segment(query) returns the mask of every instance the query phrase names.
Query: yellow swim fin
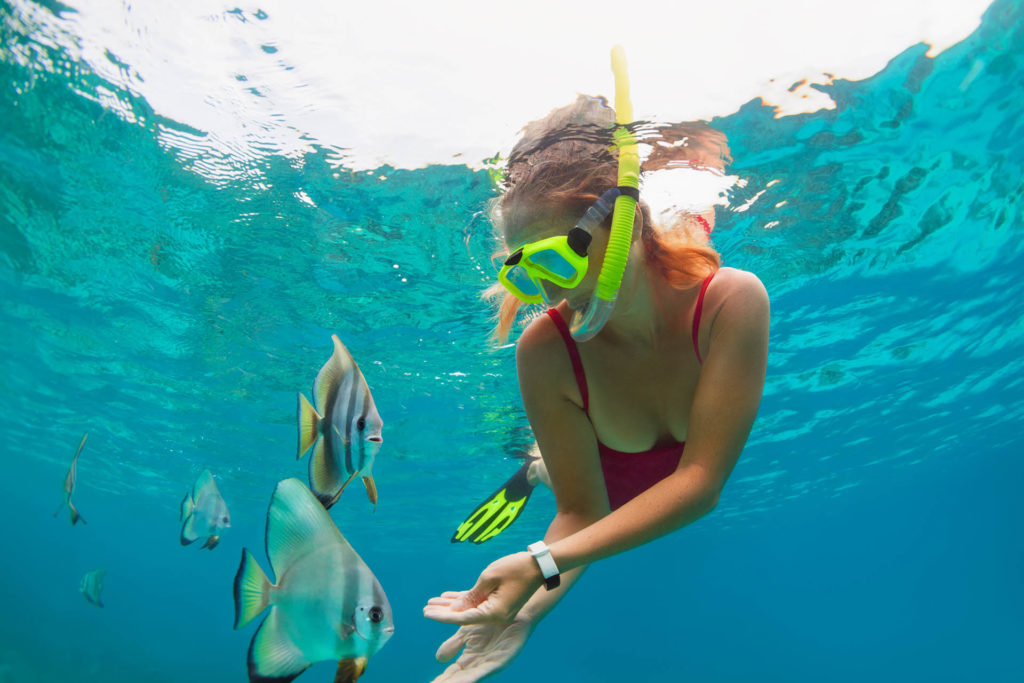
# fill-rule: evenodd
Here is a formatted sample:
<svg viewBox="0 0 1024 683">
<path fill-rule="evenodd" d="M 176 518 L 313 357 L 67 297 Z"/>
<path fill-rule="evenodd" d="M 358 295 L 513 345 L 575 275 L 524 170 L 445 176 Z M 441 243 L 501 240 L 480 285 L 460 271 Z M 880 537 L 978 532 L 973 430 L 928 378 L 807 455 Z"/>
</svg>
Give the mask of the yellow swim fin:
<svg viewBox="0 0 1024 683">
<path fill-rule="evenodd" d="M 528 457 L 519 470 L 484 502 L 478 506 L 456 530 L 451 539 L 452 543 L 468 541 L 479 544 L 493 538 L 509 527 L 522 512 L 534 488 L 529 481 L 528 472 L 533 459 Z"/>
</svg>

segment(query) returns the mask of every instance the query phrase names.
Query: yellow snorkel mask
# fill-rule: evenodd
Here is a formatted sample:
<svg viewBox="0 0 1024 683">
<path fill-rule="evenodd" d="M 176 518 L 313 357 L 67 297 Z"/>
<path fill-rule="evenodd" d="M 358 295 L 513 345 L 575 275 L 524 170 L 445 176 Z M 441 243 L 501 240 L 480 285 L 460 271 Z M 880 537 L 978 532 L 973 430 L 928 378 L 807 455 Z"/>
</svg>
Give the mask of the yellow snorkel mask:
<svg viewBox="0 0 1024 683">
<path fill-rule="evenodd" d="M 550 302 L 545 294 L 544 283 L 549 282 L 562 290 L 577 287 L 586 274 L 589 260 L 587 252 L 594 229 L 614 210 L 609 240 L 595 291 L 585 310 L 574 313 L 570 326 L 572 336 L 579 341 L 585 341 L 596 335 L 604 326 L 614 308 L 623 277 L 632 239 L 633 221 L 639 194 L 639 154 L 635 135 L 626 128 L 633 119 L 624 49 L 617 45 L 612 51 L 612 68 L 615 79 L 615 110 L 618 127 L 612 136 L 619 150 L 618 187 L 606 190 L 568 235 L 551 237 L 524 245 L 508 258 L 499 273 L 499 281 L 513 294 L 525 303 Z"/>
</svg>

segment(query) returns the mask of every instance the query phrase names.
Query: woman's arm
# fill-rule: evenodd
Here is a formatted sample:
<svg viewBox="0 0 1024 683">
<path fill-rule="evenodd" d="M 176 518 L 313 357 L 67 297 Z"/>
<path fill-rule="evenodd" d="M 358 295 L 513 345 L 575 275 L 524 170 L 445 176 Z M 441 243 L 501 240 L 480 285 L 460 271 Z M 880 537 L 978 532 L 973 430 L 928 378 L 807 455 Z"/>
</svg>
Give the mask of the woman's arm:
<svg viewBox="0 0 1024 683">
<path fill-rule="evenodd" d="M 754 275 L 740 271 L 738 276 L 730 278 L 729 289 L 711 323 L 710 342 L 691 410 L 684 454 L 677 471 L 614 512 L 576 533 L 550 545 L 552 556 L 560 569 L 566 571 L 643 544 L 694 521 L 712 509 L 746 442 L 760 403 L 766 373 L 769 319 L 769 300 L 763 285 Z"/>
</svg>

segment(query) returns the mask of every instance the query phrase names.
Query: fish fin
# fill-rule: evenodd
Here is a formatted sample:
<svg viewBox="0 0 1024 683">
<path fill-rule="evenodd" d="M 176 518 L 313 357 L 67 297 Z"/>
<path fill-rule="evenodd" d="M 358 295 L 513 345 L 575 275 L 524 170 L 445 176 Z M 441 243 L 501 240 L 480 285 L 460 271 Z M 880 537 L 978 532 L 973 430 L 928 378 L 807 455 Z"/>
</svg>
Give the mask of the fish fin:
<svg viewBox="0 0 1024 683">
<path fill-rule="evenodd" d="M 250 683 L 285 683 L 293 680 L 310 666 L 311 662 L 307 661 L 299 648 L 289 638 L 287 632 L 282 626 L 279 608 L 273 607 L 251 640 L 247 658 Z"/>
<path fill-rule="evenodd" d="M 200 473 L 193 486 L 193 500 L 199 498 L 205 493 L 216 493 L 219 495 L 213 476 L 209 469 L 205 469 Z"/>
<path fill-rule="evenodd" d="M 274 575 L 280 577 L 299 559 L 307 554 L 311 549 L 334 545 L 341 545 L 343 554 L 352 556 L 354 561 L 363 562 L 344 538 L 325 509 L 303 483 L 297 479 L 291 478 L 279 482 L 274 492 L 268 512 L 266 538 L 267 552 Z"/>
<path fill-rule="evenodd" d="M 347 482 L 342 482 L 342 475 L 333 453 L 328 450 L 327 439 L 320 439 L 316 444 L 309 465 L 309 479 L 311 488 L 317 498 L 325 508 L 329 508 L 337 501 Z"/>
<path fill-rule="evenodd" d="M 339 660 L 338 667 L 333 683 L 353 683 L 365 672 L 369 658 L 363 657 L 356 657 Z"/>
<path fill-rule="evenodd" d="M 363 482 L 370 502 L 376 507 L 378 498 L 376 486 L 372 474 L 361 477 Z"/>
<path fill-rule="evenodd" d="M 332 339 L 334 346 L 332 354 L 328 361 L 323 365 L 314 382 L 313 393 L 315 404 L 323 409 L 329 403 L 331 395 L 335 392 L 341 383 L 343 377 L 354 369 L 358 371 L 355 362 L 337 336 L 332 334 Z"/>
<path fill-rule="evenodd" d="M 180 520 L 183 521 L 191 515 L 195 505 L 191 491 L 187 491 L 181 503 Z"/>
<path fill-rule="evenodd" d="M 89 432 L 85 432 L 81 441 L 76 451 L 75 455 L 73 459 L 73 465 L 78 458 L 83 449 L 87 439 L 88 433 Z"/>
<path fill-rule="evenodd" d="M 73 526 L 80 521 L 84 524 L 87 523 L 78 511 L 73 503 L 69 498 L 68 503 L 70 514 L 71 525 Z"/>
<path fill-rule="evenodd" d="M 527 476 L 531 461 L 528 461 L 493 494 L 476 508 L 456 530 L 451 539 L 452 543 L 468 541 L 479 544 L 495 537 L 511 525 L 522 512 L 534 488 Z"/>
<path fill-rule="evenodd" d="M 297 459 L 301 459 L 306 452 L 312 447 L 319 435 L 322 417 L 302 393 L 298 393 L 298 421 L 299 435 Z"/>
<path fill-rule="evenodd" d="M 234 580 L 235 618 L 234 629 L 238 629 L 244 626 L 265 610 L 269 603 L 269 591 L 272 585 L 258 563 L 248 550 L 243 548 L 241 562 Z"/>
<path fill-rule="evenodd" d="M 190 513 L 183 523 L 180 538 L 181 545 L 188 545 L 198 540 L 199 535 L 195 528 L 195 515 Z"/>
<path fill-rule="evenodd" d="M 216 535 L 210 535 L 207 539 L 201 549 L 214 549 L 219 544 L 220 540 L 220 536 Z"/>
</svg>

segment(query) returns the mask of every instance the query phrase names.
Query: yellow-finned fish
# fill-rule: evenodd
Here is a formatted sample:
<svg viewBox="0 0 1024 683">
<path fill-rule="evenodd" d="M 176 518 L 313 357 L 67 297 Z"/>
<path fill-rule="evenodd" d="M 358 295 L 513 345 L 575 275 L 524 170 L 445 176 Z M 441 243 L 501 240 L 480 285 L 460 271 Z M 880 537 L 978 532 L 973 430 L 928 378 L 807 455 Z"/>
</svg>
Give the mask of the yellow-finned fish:
<svg viewBox="0 0 1024 683">
<path fill-rule="evenodd" d="M 189 545 L 203 536 L 207 538 L 202 548 L 212 549 L 217 546 L 224 529 L 230 527 L 230 516 L 227 506 L 216 485 L 212 473 L 207 469 L 202 472 L 194 483 L 191 490 L 187 492 L 181 504 L 180 518 L 183 523 L 180 538 L 181 545 Z"/>
<path fill-rule="evenodd" d="M 64 500 L 55 512 L 53 517 L 56 517 L 65 505 L 69 508 L 71 525 L 73 526 L 80 521 L 86 525 L 86 521 L 79 513 L 72 500 L 72 496 L 75 490 L 77 482 L 77 461 L 84 447 L 88 434 L 86 431 L 77 449 L 65 478 L 63 488 Z"/>
<path fill-rule="evenodd" d="M 309 466 L 310 488 L 324 507 L 329 508 L 336 502 L 346 487 L 357 475 L 361 476 L 370 501 L 376 506 L 377 492 L 372 473 L 373 461 L 381 446 L 383 424 L 363 375 L 351 355 L 336 335 L 331 336 L 334 346 L 332 355 L 319 372 L 314 383 L 312 405 L 303 394 L 298 393 L 298 423 L 299 427 L 298 454 L 299 460 L 313 446 L 313 453 Z"/>
<path fill-rule="evenodd" d="M 269 612 L 252 638 L 248 653 L 248 669 L 250 682 L 290 681 L 318 661 L 339 661 L 334 683 L 352 683 L 362 675 L 369 659 L 388 641 L 394 630 L 392 609 L 380 583 L 334 524 L 328 512 L 300 480 L 292 478 L 277 483 L 267 514 L 265 547 L 277 583 L 272 584 L 249 551 L 243 548 L 240 566 L 234 580 L 235 618 L 234 628 L 241 628 L 269 608 Z"/>
</svg>

